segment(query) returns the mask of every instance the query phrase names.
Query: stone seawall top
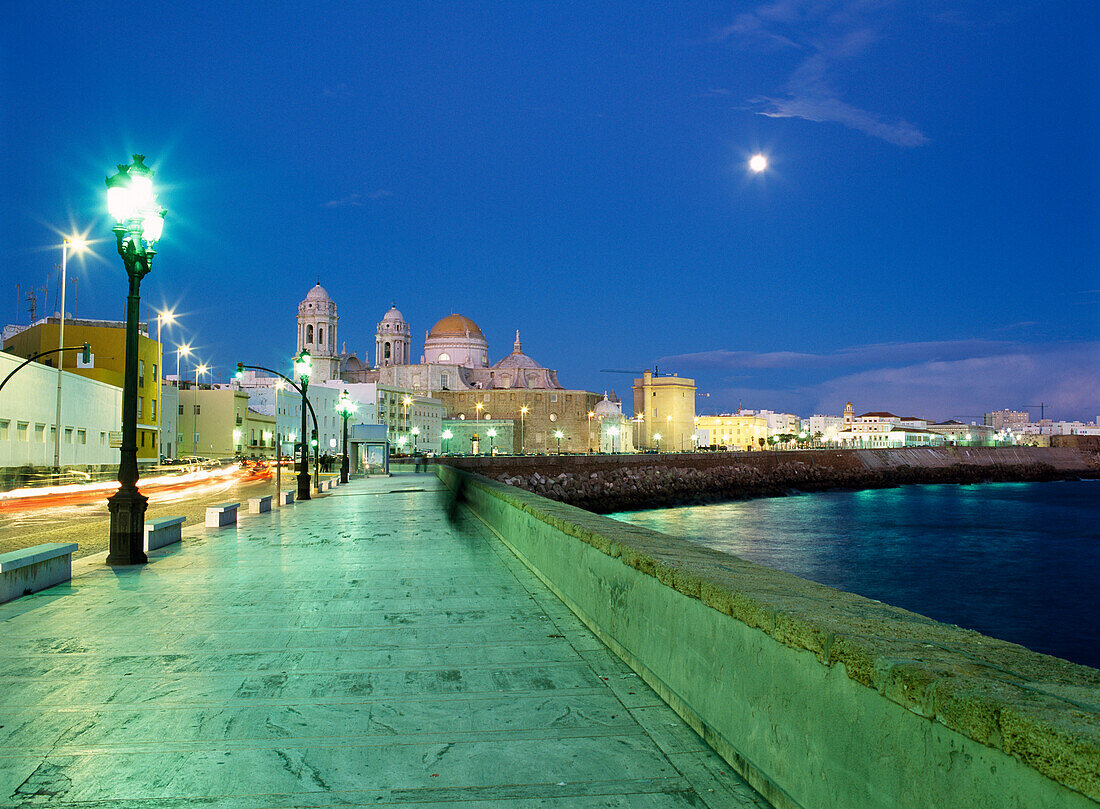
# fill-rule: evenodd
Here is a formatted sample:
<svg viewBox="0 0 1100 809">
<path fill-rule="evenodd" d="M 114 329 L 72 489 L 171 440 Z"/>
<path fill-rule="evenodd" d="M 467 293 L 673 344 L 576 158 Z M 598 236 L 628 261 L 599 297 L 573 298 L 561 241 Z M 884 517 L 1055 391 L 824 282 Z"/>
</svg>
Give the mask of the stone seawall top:
<svg viewBox="0 0 1100 809">
<path fill-rule="evenodd" d="M 932 448 L 880 450 L 836 450 L 671 454 L 446 458 L 443 462 L 592 512 L 603 513 L 786 494 L 792 491 L 877 488 L 916 483 L 975 483 L 1001 481 L 1044 481 L 1100 475 L 1100 455 L 1071 448 L 1010 447 L 1006 448 Z"/>
</svg>

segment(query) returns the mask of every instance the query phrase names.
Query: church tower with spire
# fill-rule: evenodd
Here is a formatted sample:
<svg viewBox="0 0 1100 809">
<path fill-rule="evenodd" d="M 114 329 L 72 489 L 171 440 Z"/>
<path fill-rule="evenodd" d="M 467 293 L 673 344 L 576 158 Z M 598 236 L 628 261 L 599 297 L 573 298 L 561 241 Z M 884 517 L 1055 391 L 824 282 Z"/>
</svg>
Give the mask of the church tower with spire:
<svg viewBox="0 0 1100 809">
<path fill-rule="evenodd" d="M 321 382 L 339 378 L 339 354 L 337 350 L 337 314 L 336 305 L 327 292 L 318 282 L 307 294 L 305 299 L 298 305 L 298 320 L 297 351 L 307 350 L 312 358 L 312 367 L 311 382 Z"/>
</svg>

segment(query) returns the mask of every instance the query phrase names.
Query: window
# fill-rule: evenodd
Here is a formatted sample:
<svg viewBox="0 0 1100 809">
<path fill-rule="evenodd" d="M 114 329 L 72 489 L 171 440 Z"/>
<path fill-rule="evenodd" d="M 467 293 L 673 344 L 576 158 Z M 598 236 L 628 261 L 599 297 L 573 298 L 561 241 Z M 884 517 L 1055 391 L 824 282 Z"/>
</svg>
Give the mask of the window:
<svg viewBox="0 0 1100 809">
<path fill-rule="evenodd" d="M 312 325 L 306 325 L 306 343 L 313 344 L 313 337 L 314 331 Z"/>
<path fill-rule="evenodd" d="M 143 449 L 146 445 L 146 440 L 147 434 L 144 430 L 140 432 L 141 438 L 141 443 L 140 445 Z"/>
<path fill-rule="evenodd" d="M 138 397 L 137 402 L 137 417 L 142 419 L 143 411 L 143 397 Z"/>
<path fill-rule="evenodd" d="M 438 361 L 441 363 L 449 362 L 450 358 L 448 354 L 444 352 L 438 355 Z"/>
<path fill-rule="evenodd" d="M 9 432 L 10 420 L 0 420 L 0 440 L 7 440 L 9 436 Z"/>
<path fill-rule="evenodd" d="M 550 401 L 553 402 L 557 402 L 558 398 L 557 394 L 550 394 Z"/>
<path fill-rule="evenodd" d="M 28 432 L 29 422 L 17 422 L 17 440 L 22 441 L 28 440 Z"/>
<path fill-rule="evenodd" d="M 73 432 L 74 432 L 72 427 L 66 427 L 65 430 L 65 444 L 73 444 Z"/>
<path fill-rule="evenodd" d="M 144 360 L 138 359 L 138 377 L 139 387 L 144 387 L 145 383 L 144 379 L 145 369 Z"/>
<path fill-rule="evenodd" d="M 201 407 L 199 404 L 195 404 L 194 407 L 194 415 L 200 415 Z"/>
<path fill-rule="evenodd" d="M 153 366 L 153 379 L 155 383 L 158 378 L 157 373 L 157 366 L 155 363 Z"/>
<path fill-rule="evenodd" d="M 151 399 L 150 406 L 150 418 L 155 422 L 157 418 L 157 410 L 156 406 L 157 404 L 156 399 Z"/>
<path fill-rule="evenodd" d="M 317 332 L 317 342 L 320 346 L 324 344 L 324 328 L 319 325 Z"/>
<path fill-rule="evenodd" d="M 35 441 L 41 442 L 45 442 L 45 424 L 36 424 L 35 429 Z"/>
<path fill-rule="evenodd" d="M 85 429 L 79 429 L 77 432 L 77 443 L 83 445 L 87 445 L 87 434 Z"/>
<path fill-rule="evenodd" d="M 184 405 L 179 403 L 178 408 L 178 415 L 182 416 L 184 413 Z"/>
</svg>

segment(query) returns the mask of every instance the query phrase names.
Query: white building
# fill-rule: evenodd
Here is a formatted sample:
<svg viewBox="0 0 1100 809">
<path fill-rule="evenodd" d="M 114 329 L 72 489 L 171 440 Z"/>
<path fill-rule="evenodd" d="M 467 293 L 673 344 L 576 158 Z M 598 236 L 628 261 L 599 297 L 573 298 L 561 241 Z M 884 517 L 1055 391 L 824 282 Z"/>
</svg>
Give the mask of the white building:
<svg viewBox="0 0 1100 809">
<path fill-rule="evenodd" d="M 174 381 L 162 381 L 160 400 L 161 406 L 159 426 L 159 450 L 161 457 L 168 458 L 178 457 L 179 451 L 177 427 L 179 414 L 178 390 Z"/>
<path fill-rule="evenodd" d="M 421 451 L 437 453 L 441 451 L 442 422 L 445 415 L 445 406 L 440 400 L 404 389 L 375 382 L 356 383 L 333 380 L 324 384 L 340 391 L 346 390 L 358 406 L 356 422 L 387 424 L 387 437 L 392 447 L 397 451 L 415 446 Z M 417 432 L 414 441 L 413 429 Z"/>
<path fill-rule="evenodd" d="M 814 415 L 808 419 L 807 431 L 810 438 L 814 438 L 820 434 L 820 441 L 837 444 L 839 431 L 845 427 L 844 418 L 836 416 Z"/>
<path fill-rule="evenodd" d="M 242 379 L 232 384 L 249 394 L 248 408 L 256 412 L 276 416 L 276 431 L 281 437 L 283 454 L 290 455 L 294 442 L 300 440 L 302 407 L 301 396 L 281 379 L 259 375 L 253 371 L 245 371 Z M 340 389 L 315 381 L 318 369 L 315 364 L 307 394 L 317 418 L 319 449 L 320 453 L 338 451 L 342 446 L 342 419 L 336 411 Z M 306 420 L 308 432 L 313 430 L 313 420 L 307 408 Z M 336 380 L 333 385 L 343 384 Z"/>
<path fill-rule="evenodd" d="M 9 380 L 0 395 L 0 468 L 53 467 L 56 407 L 57 370 L 37 363 L 29 363 Z M 61 467 L 109 467 L 119 464 L 120 451 L 110 447 L 111 433 L 121 431 L 122 392 L 120 388 L 67 372 L 62 372 L 62 427 L 60 449 Z M 0 381 L 23 362 L 23 358 L 0 352 Z"/>
</svg>

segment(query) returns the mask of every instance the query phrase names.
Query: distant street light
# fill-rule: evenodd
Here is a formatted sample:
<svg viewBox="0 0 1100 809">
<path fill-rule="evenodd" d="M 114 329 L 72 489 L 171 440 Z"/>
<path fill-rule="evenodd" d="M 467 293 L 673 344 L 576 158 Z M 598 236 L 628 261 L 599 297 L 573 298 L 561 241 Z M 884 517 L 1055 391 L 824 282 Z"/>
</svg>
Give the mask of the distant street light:
<svg viewBox="0 0 1100 809">
<path fill-rule="evenodd" d="M 348 445 L 348 419 L 357 409 L 356 403 L 351 398 L 347 390 L 344 390 L 340 395 L 336 407 L 337 411 L 343 419 L 343 458 L 341 464 L 341 475 L 340 482 L 344 484 L 348 483 L 349 466 Z"/>
<path fill-rule="evenodd" d="M 654 433 L 653 437 L 656 444 L 656 449 L 659 454 L 660 451 L 660 441 L 662 437 L 660 433 Z"/>
<path fill-rule="evenodd" d="M 490 456 L 494 455 L 493 454 L 493 440 L 497 434 L 495 428 L 489 428 L 487 431 L 487 435 L 490 440 Z"/>
<path fill-rule="evenodd" d="M 175 316 L 172 310 L 157 311 L 157 335 L 158 351 L 159 357 L 154 381 L 155 385 L 155 394 L 157 401 L 161 401 L 161 380 L 163 377 L 163 359 L 164 355 L 163 344 L 161 340 L 161 330 L 162 324 L 167 323 L 169 326 L 175 322 Z M 159 426 L 159 417 L 157 434 L 158 454 L 163 444 Z M 161 416 L 163 416 L 163 407 L 161 407 Z"/>
<path fill-rule="evenodd" d="M 420 431 L 418 426 L 414 426 L 410 432 L 411 437 L 412 435 L 413 449 L 413 454 L 416 455 L 417 451 L 417 442 Z"/>
<path fill-rule="evenodd" d="M 453 432 L 449 429 L 444 429 L 441 434 L 441 438 L 443 442 L 449 442 L 453 437 Z M 447 446 L 443 446 L 442 450 L 445 455 L 447 451 Z"/>
<path fill-rule="evenodd" d="M 749 161 L 749 168 L 755 173 L 761 173 L 767 168 L 768 162 L 767 158 L 762 154 L 757 154 L 752 156 Z"/>
<path fill-rule="evenodd" d="M 521 422 L 521 430 L 520 434 L 521 444 L 521 455 L 525 454 L 524 437 L 524 426 L 525 416 L 529 411 L 528 405 L 524 405 L 520 408 Z"/>
<path fill-rule="evenodd" d="M 82 238 L 75 236 L 63 238 L 62 249 L 62 269 L 60 301 L 58 353 L 58 363 L 54 442 L 54 472 L 60 472 L 60 442 L 61 436 L 62 378 L 64 350 L 65 301 L 67 266 L 67 261 L 69 250 L 82 251 L 87 247 L 86 241 Z"/>
<path fill-rule="evenodd" d="M 296 498 L 300 501 L 311 499 L 310 490 L 310 475 L 308 467 L 308 461 L 309 445 L 306 419 L 307 401 L 307 390 L 312 367 L 312 361 L 309 352 L 304 349 L 293 359 L 293 376 L 299 379 L 302 394 L 301 417 L 301 462 L 297 478 L 298 489 Z"/>
<path fill-rule="evenodd" d="M 557 441 L 557 454 L 560 455 L 561 453 L 561 441 L 564 435 L 562 430 L 559 429 L 554 432 L 554 436 Z"/>
<path fill-rule="evenodd" d="M 613 455 L 616 451 L 615 444 L 615 440 L 619 433 L 619 427 L 612 425 L 607 430 L 608 435 L 611 437 L 611 451 Z"/>
<path fill-rule="evenodd" d="M 118 478 L 121 487 L 108 500 L 111 522 L 107 565 L 139 564 L 147 562 L 144 546 L 144 526 L 147 498 L 138 491 L 137 435 L 138 364 L 141 280 L 149 273 L 155 252 L 154 246 L 161 236 L 166 212 L 158 204 L 152 181 L 154 172 L 144 164 L 144 155 L 134 155 L 132 165 L 118 165 L 118 174 L 107 178 L 107 207 L 116 224 L 114 228 L 118 252 L 123 261 L 129 279 L 122 412 L 122 440 Z"/>
<path fill-rule="evenodd" d="M 592 419 L 595 415 L 594 410 L 587 411 L 588 429 L 586 440 L 586 451 L 591 453 L 592 449 L 591 445 L 592 443 L 592 438 L 591 423 Z"/>
<path fill-rule="evenodd" d="M 190 356 L 191 352 L 191 348 L 189 343 L 185 343 L 183 344 L 178 344 L 176 352 L 177 356 L 176 383 L 177 389 L 179 385 L 180 365 L 180 356 Z"/>
</svg>

